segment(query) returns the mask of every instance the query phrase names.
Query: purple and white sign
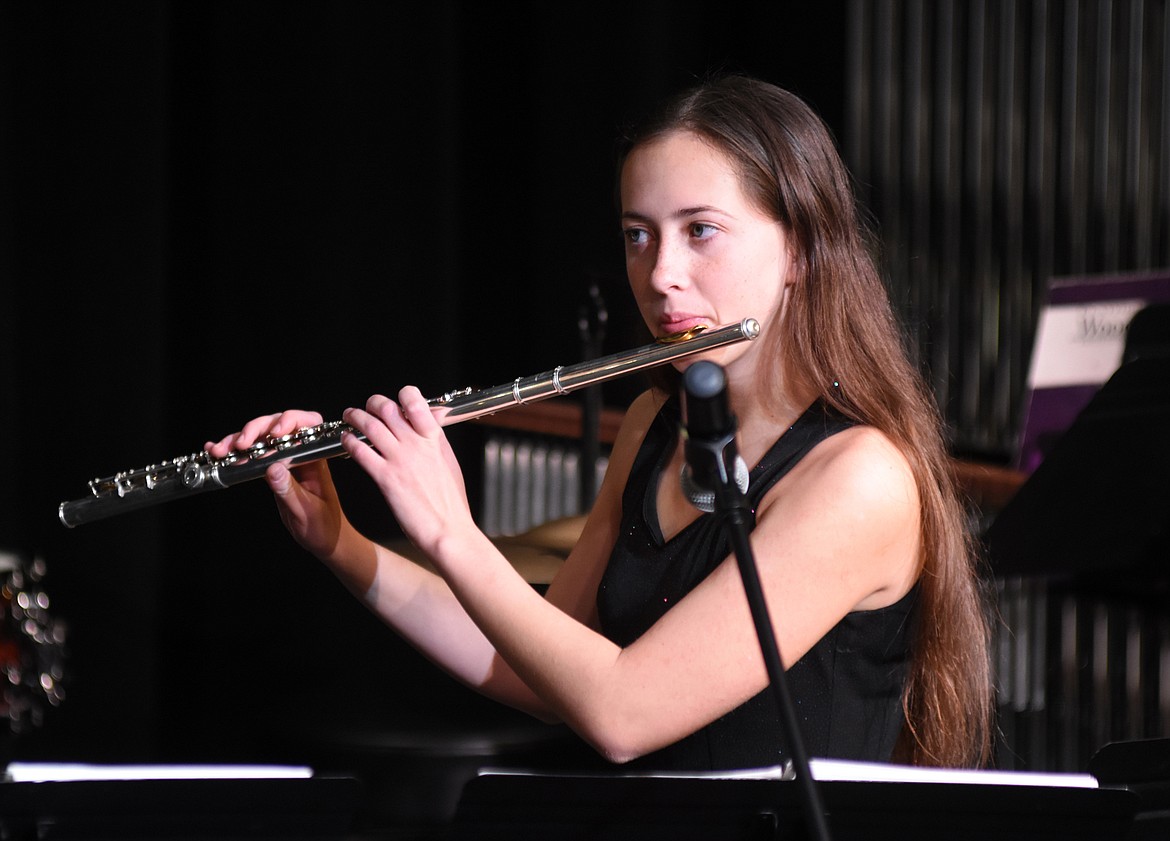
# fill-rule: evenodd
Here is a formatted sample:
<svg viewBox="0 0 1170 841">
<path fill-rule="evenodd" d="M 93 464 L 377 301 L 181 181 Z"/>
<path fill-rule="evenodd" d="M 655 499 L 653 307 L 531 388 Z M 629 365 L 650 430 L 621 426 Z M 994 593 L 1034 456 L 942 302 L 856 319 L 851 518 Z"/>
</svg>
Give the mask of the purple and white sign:
<svg viewBox="0 0 1170 841">
<path fill-rule="evenodd" d="M 1048 300 L 1040 315 L 1030 366 L 1023 428 L 1017 467 L 1026 472 L 1034 471 L 1054 443 L 1070 426 L 1099 389 L 1121 365 L 1128 325 L 1135 314 L 1150 303 L 1170 301 L 1170 270 L 1154 273 L 1054 278 L 1049 284 Z"/>
</svg>

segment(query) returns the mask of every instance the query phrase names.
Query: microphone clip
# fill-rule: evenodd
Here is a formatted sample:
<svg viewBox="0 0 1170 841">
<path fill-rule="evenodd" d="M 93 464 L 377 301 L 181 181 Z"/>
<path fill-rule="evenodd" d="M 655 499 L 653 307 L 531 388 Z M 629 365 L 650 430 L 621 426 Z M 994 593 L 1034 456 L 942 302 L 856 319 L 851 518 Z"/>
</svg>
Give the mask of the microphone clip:
<svg viewBox="0 0 1170 841">
<path fill-rule="evenodd" d="M 749 470 L 737 451 L 735 439 L 737 424 L 729 405 L 726 376 L 722 368 L 713 362 L 699 360 L 683 373 L 683 423 L 685 459 L 679 482 L 684 496 L 700 511 L 731 516 L 749 528 L 754 527 L 754 512 L 750 511 L 745 494 L 749 484 Z"/>
<path fill-rule="evenodd" d="M 714 490 L 703 487 L 694 479 L 689 465 L 684 463 L 680 476 L 681 488 L 684 495 L 695 508 L 705 513 L 713 513 L 716 509 L 716 494 Z M 736 455 L 734 481 L 741 495 L 747 492 L 749 482 L 749 472 L 747 466 L 742 457 Z"/>
</svg>

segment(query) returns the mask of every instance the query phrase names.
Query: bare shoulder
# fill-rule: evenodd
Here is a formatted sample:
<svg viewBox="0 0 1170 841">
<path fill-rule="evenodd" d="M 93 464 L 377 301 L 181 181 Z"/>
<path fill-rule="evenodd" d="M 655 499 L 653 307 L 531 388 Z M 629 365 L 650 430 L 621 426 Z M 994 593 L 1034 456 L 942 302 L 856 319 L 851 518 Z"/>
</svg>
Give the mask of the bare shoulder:
<svg viewBox="0 0 1170 841">
<path fill-rule="evenodd" d="M 857 584 L 855 609 L 877 608 L 897 599 L 911 586 L 919 571 L 920 507 L 917 485 L 908 459 L 888 437 L 872 427 L 858 426 L 838 433 L 815 446 L 781 482 L 769 492 L 760 510 L 760 522 L 770 521 L 768 529 L 799 539 L 809 557 L 818 557 L 825 568 L 833 567 Z"/>
<path fill-rule="evenodd" d="M 918 504 L 917 486 L 910 464 L 904 453 L 882 432 L 870 426 L 855 426 L 829 437 L 814 447 L 793 471 L 793 476 L 808 493 L 831 495 L 841 503 L 855 504 L 864 503 L 880 507 L 887 505 L 898 507 L 910 505 L 916 509 Z"/>
<path fill-rule="evenodd" d="M 643 392 L 635 398 L 627 410 L 624 417 L 621 431 L 626 432 L 628 428 L 645 430 L 653 421 L 667 400 L 666 396 L 658 391 L 651 389 Z"/>
<path fill-rule="evenodd" d="M 662 393 L 653 390 L 649 390 L 637 396 L 626 411 L 612 447 L 604 481 L 595 505 L 603 505 L 608 501 L 617 502 L 637 454 L 649 430 L 666 400 Z"/>
<path fill-rule="evenodd" d="M 614 443 L 611 462 L 621 464 L 627 460 L 632 461 L 646 434 L 666 401 L 664 394 L 653 390 L 647 390 L 635 398 L 625 413 Z"/>
</svg>

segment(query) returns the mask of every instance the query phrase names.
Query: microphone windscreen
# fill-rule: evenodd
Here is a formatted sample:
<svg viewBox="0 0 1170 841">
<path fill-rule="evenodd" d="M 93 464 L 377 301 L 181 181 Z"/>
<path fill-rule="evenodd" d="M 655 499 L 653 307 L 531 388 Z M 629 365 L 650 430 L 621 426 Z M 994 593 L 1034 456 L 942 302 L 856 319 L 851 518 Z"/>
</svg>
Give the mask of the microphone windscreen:
<svg viewBox="0 0 1170 841">
<path fill-rule="evenodd" d="M 730 411 L 726 393 L 726 377 L 722 368 L 713 362 L 700 361 L 688 366 L 683 376 L 683 385 L 686 396 L 684 421 L 689 438 L 703 440 L 718 439 L 734 431 L 735 421 Z"/>
</svg>

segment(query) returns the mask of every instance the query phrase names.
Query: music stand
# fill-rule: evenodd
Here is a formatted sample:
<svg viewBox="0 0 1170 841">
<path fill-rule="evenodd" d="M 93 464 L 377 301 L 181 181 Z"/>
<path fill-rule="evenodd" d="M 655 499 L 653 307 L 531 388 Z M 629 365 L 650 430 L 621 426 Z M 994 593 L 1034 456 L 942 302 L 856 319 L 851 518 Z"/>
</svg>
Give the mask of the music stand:
<svg viewBox="0 0 1170 841">
<path fill-rule="evenodd" d="M 705 841 L 808 841 L 800 794 L 793 781 L 702 777 L 539 775 L 487 772 L 466 784 L 451 836 L 456 841 Z M 1112 841 L 1127 837 L 1140 801 L 1131 791 L 1105 789 L 959 783 L 832 781 L 819 784 L 824 804 L 832 820 L 834 841 L 1042 841 Z"/>
<path fill-rule="evenodd" d="M 86 780 L 0 783 L 0 837 L 15 839 L 53 838 L 62 841 L 91 841 L 95 839 L 117 839 L 121 841 L 229 841 L 319 841 L 344 839 L 351 828 L 361 785 L 355 779 L 337 777 L 300 779 L 180 779 Z"/>
</svg>

